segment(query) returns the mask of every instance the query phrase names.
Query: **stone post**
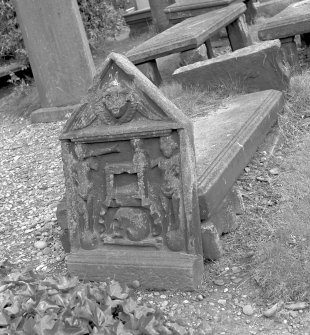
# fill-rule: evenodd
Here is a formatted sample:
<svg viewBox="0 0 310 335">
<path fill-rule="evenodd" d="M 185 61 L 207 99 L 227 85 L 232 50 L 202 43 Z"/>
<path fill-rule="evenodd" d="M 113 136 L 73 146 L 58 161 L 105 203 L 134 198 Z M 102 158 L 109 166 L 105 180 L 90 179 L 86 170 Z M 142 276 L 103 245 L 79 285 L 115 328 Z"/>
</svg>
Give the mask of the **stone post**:
<svg viewBox="0 0 310 335">
<path fill-rule="evenodd" d="M 149 0 L 151 11 L 152 13 L 153 23 L 157 32 L 161 32 L 169 27 L 169 22 L 168 18 L 165 13 L 164 10 L 167 6 L 171 5 L 174 1 L 168 0 Z"/>
<path fill-rule="evenodd" d="M 35 81 L 38 89 L 42 109 L 35 111 L 32 117 L 32 122 L 47 122 L 62 119 L 71 109 L 62 107 L 66 106 L 72 106 L 80 103 L 81 98 L 85 96 L 89 87 L 91 86 L 95 72 L 95 68 L 79 10 L 76 0 L 15 0 L 15 6 L 17 13 L 18 21 L 20 25 Z"/>
</svg>

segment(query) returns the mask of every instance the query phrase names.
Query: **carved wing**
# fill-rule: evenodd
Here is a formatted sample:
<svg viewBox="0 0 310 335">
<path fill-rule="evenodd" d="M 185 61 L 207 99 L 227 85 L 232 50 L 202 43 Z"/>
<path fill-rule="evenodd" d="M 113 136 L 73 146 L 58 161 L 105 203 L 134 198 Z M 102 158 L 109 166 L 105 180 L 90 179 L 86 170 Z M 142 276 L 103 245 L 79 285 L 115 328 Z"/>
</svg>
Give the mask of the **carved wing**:
<svg viewBox="0 0 310 335">
<path fill-rule="evenodd" d="M 89 103 L 86 103 L 81 106 L 80 111 L 76 117 L 74 121 L 71 126 L 72 131 L 73 130 L 76 130 L 85 128 L 94 122 L 97 117 L 97 113 L 96 112 Z"/>
</svg>

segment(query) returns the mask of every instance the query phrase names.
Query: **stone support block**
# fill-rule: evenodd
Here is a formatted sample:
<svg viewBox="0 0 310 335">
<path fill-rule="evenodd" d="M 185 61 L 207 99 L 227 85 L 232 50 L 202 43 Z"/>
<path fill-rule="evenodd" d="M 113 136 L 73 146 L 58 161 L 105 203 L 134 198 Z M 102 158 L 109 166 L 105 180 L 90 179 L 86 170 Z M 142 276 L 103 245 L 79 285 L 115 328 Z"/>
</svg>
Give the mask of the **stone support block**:
<svg viewBox="0 0 310 335">
<path fill-rule="evenodd" d="M 223 252 L 219 234 L 216 227 L 215 226 L 212 222 L 203 222 L 201 226 L 202 241 L 203 249 L 203 254 L 205 259 L 213 260 L 217 260 L 221 257 Z"/>
<path fill-rule="evenodd" d="M 280 39 L 281 43 L 281 46 L 284 57 L 288 64 L 292 67 L 294 73 L 295 72 L 300 73 L 301 71 L 301 67 L 300 67 L 298 54 L 297 47 L 295 42 L 294 37 L 290 37 L 286 38 L 282 38 Z"/>
<path fill-rule="evenodd" d="M 242 15 L 239 17 L 233 22 L 226 27 L 228 35 L 228 36 L 232 50 L 234 51 L 238 49 L 246 47 L 251 45 L 252 43 L 251 37 L 245 19 L 245 17 L 246 16 Z"/>
<path fill-rule="evenodd" d="M 147 78 L 157 86 L 159 86 L 162 82 L 162 78 L 158 69 L 157 63 L 155 59 L 144 63 L 138 64 L 137 67 Z"/>
<path fill-rule="evenodd" d="M 180 55 L 181 62 L 180 63 L 181 66 L 185 66 L 199 61 L 205 60 L 208 58 L 207 53 L 207 49 L 205 45 L 203 43 L 201 46 L 195 49 L 190 50 L 181 52 Z"/>
<path fill-rule="evenodd" d="M 207 88 L 225 85 L 239 85 L 247 92 L 262 91 L 268 89 L 273 89 L 283 91 L 288 89 L 290 80 L 290 68 L 285 64 L 283 55 L 281 51 L 279 40 L 275 41 L 270 41 L 254 45 L 208 60 L 203 61 L 179 68 L 173 74 L 173 78 L 179 82 L 184 86 L 198 86 L 202 88 Z"/>
</svg>

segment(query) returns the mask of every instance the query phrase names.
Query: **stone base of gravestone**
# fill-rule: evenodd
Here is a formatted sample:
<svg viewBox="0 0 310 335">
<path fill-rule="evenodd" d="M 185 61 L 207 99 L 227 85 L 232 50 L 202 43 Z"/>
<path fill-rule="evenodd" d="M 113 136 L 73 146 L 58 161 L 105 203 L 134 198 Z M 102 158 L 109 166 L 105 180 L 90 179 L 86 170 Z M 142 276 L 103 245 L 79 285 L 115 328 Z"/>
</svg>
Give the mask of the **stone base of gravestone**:
<svg viewBox="0 0 310 335">
<path fill-rule="evenodd" d="M 183 86 L 198 86 L 204 88 L 215 87 L 221 85 L 239 85 L 247 92 L 261 91 L 268 89 L 273 89 L 282 91 L 288 88 L 290 80 L 290 73 L 288 64 L 286 65 L 280 46 L 280 42 L 278 41 L 269 41 L 241 49 L 231 53 L 183 67 L 176 70 L 173 75 L 174 79 L 182 83 Z"/>
<path fill-rule="evenodd" d="M 55 107 L 41 108 L 33 112 L 32 113 L 30 117 L 32 123 L 42 123 L 55 122 L 60 121 L 67 120 L 76 109 L 80 107 L 80 104 L 75 104 L 77 105 L 73 105 L 61 107 Z"/>
</svg>

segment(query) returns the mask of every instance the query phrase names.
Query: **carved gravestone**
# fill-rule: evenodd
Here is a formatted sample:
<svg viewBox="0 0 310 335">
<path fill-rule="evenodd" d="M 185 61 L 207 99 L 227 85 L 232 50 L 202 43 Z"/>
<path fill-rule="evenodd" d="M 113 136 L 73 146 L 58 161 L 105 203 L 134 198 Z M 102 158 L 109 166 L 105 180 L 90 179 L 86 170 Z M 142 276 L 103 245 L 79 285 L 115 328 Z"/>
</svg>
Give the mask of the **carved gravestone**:
<svg viewBox="0 0 310 335">
<path fill-rule="evenodd" d="M 69 233 L 71 251 L 67 258 L 68 269 L 73 273 L 92 280 L 103 280 L 107 278 L 115 278 L 120 281 L 127 282 L 138 279 L 145 288 L 164 289 L 172 288 L 191 289 L 199 284 L 203 270 L 200 223 L 196 183 L 192 124 L 180 110 L 162 95 L 160 91 L 125 57 L 112 53 L 97 74 L 87 97 L 81 107 L 74 113 L 65 126 L 61 137 L 66 189 L 67 222 Z"/>
</svg>

